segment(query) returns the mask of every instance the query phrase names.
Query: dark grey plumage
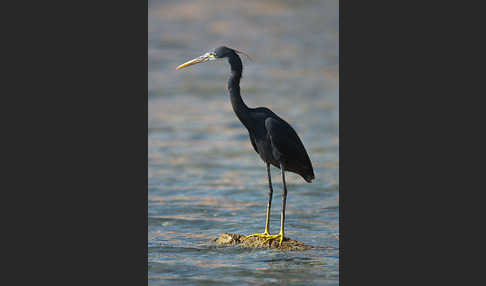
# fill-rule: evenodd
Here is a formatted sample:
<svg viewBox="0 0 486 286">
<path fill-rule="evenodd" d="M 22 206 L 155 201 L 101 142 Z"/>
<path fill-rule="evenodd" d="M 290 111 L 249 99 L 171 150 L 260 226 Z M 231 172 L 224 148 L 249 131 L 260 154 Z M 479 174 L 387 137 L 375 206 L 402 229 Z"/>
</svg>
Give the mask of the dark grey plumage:
<svg viewBox="0 0 486 286">
<path fill-rule="evenodd" d="M 285 170 L 296 173 L 303 177 L 307 182 L 311 182 L 315 178 L 311 161 L 301 140 L 291 125 L 277 115 L 269 109 L 264 107 L 250 108 L 244 103 L 241 97 L 239 83 L 242 76 L 243 65 L 240 58 L 235 50 L 225 47 L 220 47 L 214 50 L 215 58 L 227 58 L 231 68 L 231 75 L 228 81 L 228 88 L 233 109 L 239 119 L 248 130 L 251 142 L 255 150 L 260 156 L 263 161 L 279 168 L 281 163 Z"/>
<path fill-rule="evenodd" d="M 212 51 L 185 63 L 177 67 L 177 69 L 183 68 L 191 65 L 216 59 L 227 58 L 231 68 L 231 74 L 228 80 L 228 89 L 232 106 L 237 117 L 248 130 L 251 143 L 255 150 L 266 164 L 269 186 L 267 212 L 265 229 L 264 233 L 251 235 L 247 237 L 255 236 L 270 239 L 280 238 L 280 245 L 284 239 L 285 232 L 284 231 L 287 190 L 285 178 L 285 171 L 293 172 L 300 175 L 309 183 L 315 178 L 312 164 L 304 146 L 294 129 L 284 120 L 269 109 L 264 107 L 250 108 L 245 104 L 241 97 L 239 84 L 242 76 L 243 66 L 240 58 L 238 55 L 239 51 L 225 47 L 220 47 Z M 270 213 L 273 190 L 271 179 L 270 164 L 281 169 L 283 187 L 282 198 L 281 229 L 279 235 L 271 235 L 269 231 L 270 217 Z"/>
</svg>

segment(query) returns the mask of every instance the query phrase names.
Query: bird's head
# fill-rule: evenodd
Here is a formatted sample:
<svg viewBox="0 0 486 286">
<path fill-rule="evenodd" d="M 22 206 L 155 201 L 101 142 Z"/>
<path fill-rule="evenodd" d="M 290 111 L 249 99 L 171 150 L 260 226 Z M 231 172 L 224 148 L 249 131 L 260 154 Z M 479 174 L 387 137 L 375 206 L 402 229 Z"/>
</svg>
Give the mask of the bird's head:
<svg viewBox="0 0 486 286">
<path fill-rule="evenodd" d="M 227 58 L 237 54 L 235 53 L 240 53 L 245 54 L 248 58 L 249 56 L 248 55 L 240 51 L 236 50 L 223 46 L 222 46 L 215 49 L 187 62 L 183 64 L 178 66 L 176 69 L 180 69 L 196 64 L 214 60 Z"/>
</svg>

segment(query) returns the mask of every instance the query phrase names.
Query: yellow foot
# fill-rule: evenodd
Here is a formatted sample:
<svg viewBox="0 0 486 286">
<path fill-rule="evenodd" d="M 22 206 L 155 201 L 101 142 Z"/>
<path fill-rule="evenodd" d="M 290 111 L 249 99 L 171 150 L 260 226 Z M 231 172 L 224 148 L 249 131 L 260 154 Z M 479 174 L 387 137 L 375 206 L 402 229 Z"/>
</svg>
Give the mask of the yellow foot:
<svg viewBox="0 0 486 286">
<path fill-rule="evenodd" d="M 254 234 L 246 236 L 246 238 L 253 237 L 257 237 L 268 238 L 273 236 L 271 235 L 267 232 L 263 232 L 265 233 Z"/>
<path fill-rule="evenodd" d="M 279 246 L 281 246 L 284 236 L 280 233 L 276 235 L 269 235 L 266 240 L 265 242 L 270 241 L 275 239 L 279 239 Z"/>
<path fill-rule="evenodd" d="M 265 233 L 254 234 L 246 236 L 245 238 L 254 237 L 258 237 L 265 238 L 267 239 L 263 242 L 265 243 L 275 239 L 279 239 L 279 246 L 281 246 L 282 242 L 284 238 L 284 237 L 281 233 L 274 235 L 269 234 L 268 232 L 263 232 Z"/>
</svg>

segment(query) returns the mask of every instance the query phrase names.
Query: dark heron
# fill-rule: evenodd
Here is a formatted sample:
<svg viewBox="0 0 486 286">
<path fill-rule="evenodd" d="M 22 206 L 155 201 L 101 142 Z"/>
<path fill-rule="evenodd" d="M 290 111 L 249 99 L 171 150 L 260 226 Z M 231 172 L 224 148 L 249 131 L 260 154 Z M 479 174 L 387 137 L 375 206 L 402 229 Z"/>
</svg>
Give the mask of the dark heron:
<svg viewBox="0 0 486 286">
<path fill-rule="evenodd" d="M 284 227 L 287 190 L 285 178 L 285 171 L 289 171 L 300 175 L 303 179 L 309 183 L 315 178 L 311 161 L 300 139 L 294 129 L 284 120 L 269 109 L 264 107 L 250 108 L 245 104 L 241 97 L 239 84 L 242 76 L 242 62 L 238 54 L 242 52 L 223 46 L 185 63 L 176 68 L 179 69 L 192 65 L 218 59 L 222 59 L 227 58 L 231 68 L 231 74 L 228 81 L 228 88 L 232 106 L 237 117 L 248 130 L 251 143 L 255 150 L 266 164 L 269 186 L 265 231 L 262 233 L 250 235 L 247 237 L 260 237 L 267 238 L 267 240 L 278 239 L 280 246 L 284 238 Z M 269 234 L 269 223 L 272 198 L 273 191 L 271 179 L 270 164 L 281 169 L 283 188 L 281 218 L 281 226 L 280 233 L 276 235 Z"/>
</svg>

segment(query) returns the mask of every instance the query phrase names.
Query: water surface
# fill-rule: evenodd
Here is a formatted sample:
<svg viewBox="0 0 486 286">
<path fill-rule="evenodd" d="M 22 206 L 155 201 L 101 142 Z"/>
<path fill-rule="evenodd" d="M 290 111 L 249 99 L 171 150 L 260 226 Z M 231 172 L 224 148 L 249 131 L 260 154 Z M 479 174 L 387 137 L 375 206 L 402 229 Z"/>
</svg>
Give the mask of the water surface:
<svg viewBox="0 0 486 286">
<path fill-rule="evenodd" d="M 149 162 L 149 218 L 148 273 L 150 285 L 337 285 L 339 276 L 339 236 L 338 39 L 338 1 L 221 1 L 149 1 L 149 82 L 149 134 L 148 138 Z M 265 165 L 253 150 L 246 130 L 233 113 L 226 90 L 229 67 L 225 62 L 211 62 L 176 71 L 176 66 L 222 44 L 246 51 L 253 57 L 253 62 L 243 58 L 244 70 L 241 88 L 243 98 L 250 107 L 267 106 L 290 123 L 301 137 L 313 163 L 316 178 L 310 185 L 296 174 L 287 173 L 288 194 L 286 214 L 286 236 L 323 248 L 294 252 L 218 247 L 211 241 L 222 232 L 249 234 L 263 231 L 268 191 Z M 271 221 L 271 233 L 279 233 L 282 179 L 279 170 L 272 167 L 274 190 Z"/>
</svg>

